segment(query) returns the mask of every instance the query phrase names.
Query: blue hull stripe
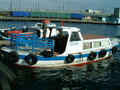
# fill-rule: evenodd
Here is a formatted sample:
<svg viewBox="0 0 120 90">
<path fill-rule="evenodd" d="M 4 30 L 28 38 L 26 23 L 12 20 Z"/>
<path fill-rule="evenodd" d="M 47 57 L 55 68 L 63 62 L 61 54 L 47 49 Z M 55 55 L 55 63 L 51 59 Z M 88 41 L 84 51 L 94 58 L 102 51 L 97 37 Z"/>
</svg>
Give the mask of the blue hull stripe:
<svg viewBox="0 0 120 90">
<path fill-rule="evenodd" d="M 38 60 L 41 61 L 60 61 L 65 60 L 66 56 L 62 56 L 54 57 L 48 57 L 38 56 Z M 87 54 L 81 54 L 77 55 L 79 54 L 75 55 L 74 54 L 75 58 L 81 58 L 88 57 L 89 53 Z M 19 55 L 20 60 L 21 59 L 24 59 L 25 55 Z M 107 53 L 109 51 L 111 51 L 111 49 L 107 49 Z M 99 51 L 95 53 L 97 53 L 97 54 L 101 51 Z"/>
</svg>

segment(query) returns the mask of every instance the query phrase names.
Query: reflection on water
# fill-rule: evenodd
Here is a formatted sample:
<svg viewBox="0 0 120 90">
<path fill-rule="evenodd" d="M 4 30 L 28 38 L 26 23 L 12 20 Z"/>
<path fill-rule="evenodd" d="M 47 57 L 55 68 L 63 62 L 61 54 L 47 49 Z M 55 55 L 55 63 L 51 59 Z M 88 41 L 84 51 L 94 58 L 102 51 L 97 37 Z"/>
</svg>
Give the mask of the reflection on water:
<svg viewBox="0 0 120 90">
<path fill-rule="evenodd" d="M 49 69 L 50 68 L 45 68 L 25 69 L 18 69 L 17 72 L 18 79 L 19 83 L 17 88 L 15 89 L 18 90 L 119 90 L 120 84 L 120 67 L 119 69 L 120 63 L 119 59 L 120 55 L 120 52 L 118 51 L 113 57 L 113 58 L 100 61 L 100 62 L 93 63 L 91 64 L 85 65 L 78 67 L 57 68 L 53 68 Z"/>
<path fill-rule="evenodd" d="M 114 32 L 116 32 L 115 36 L 120 37 L 120 26 L 118 26 L 120 25 L 116 26 L 116 31 Z"/>
</svg>

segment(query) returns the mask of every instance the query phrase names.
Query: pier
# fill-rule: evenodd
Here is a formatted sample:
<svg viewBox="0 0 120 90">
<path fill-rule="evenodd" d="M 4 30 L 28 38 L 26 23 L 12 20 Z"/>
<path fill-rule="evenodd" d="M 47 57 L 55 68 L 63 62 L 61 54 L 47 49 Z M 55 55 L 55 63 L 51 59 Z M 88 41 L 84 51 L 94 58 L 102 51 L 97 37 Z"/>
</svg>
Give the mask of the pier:
<svg viewBox="0 0 120 90">
<path fill-rule="evenodd" d="M 91 11 L 93 10 L 83 11 L 75 12 L 71 11 L 67 12 L 69 11 L 42 11 L 38 10 L 38 11 L 34 10 L 28 11 L 30 10 L 12 10 L 0 11 L 0 20 L 15 21 L 15 20 L 20 21 L 40 21 L 46 19 L 48 19 L 53 22 L 60 22 L 62 21 L 72 23 L 79 23 L 94 24 L 105 24 L 116 25 L 120 25 L 120 8 L 114 8 L 114 13 L 112 14 L 107 14 L 106 12 L 106 14 L 99 11 Z"/>
<path fill-rule="evenodd" d="M 12 17 L 8 16 L 10 17 L 6 16 L 0 16 L 0 20 L 9 21 L 41 21 L 47 19 L 53 22 L 61 22 L 62 21 L 71 23 L 75 23 L 88 24 L 101 24 L 114 25 L 120 25 L 120 23 L 113 23 L 107 22 L 97 21 L 87 20 L 73 19 L 65 19 L 51 18 L 40 18 L 26 17 Z"/>
</svg>

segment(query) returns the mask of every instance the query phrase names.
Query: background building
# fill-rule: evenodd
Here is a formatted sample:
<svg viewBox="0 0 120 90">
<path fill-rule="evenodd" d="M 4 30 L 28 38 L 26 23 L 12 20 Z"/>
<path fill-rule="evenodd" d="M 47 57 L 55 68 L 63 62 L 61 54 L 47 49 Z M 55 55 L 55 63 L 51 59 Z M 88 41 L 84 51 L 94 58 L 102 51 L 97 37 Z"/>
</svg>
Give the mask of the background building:
<svg viewBox="0 0 120 90">
<path fill-rule="evenodd" d="M 103 17 L 102 18 L 103 23 L 104 22 L 111 23 L 120 24 L 120 8 L 114 8 L 114 12 L 111 16 Z"/>
</svg>

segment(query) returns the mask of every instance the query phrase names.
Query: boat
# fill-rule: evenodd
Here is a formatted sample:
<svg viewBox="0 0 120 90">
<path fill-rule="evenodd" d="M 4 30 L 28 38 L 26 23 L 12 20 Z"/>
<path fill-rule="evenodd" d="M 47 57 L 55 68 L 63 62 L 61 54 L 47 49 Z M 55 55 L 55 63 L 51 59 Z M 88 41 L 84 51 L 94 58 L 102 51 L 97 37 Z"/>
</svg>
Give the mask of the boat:
<svg viewBox="0 0 120 90">
<path fill-rule="evenodd" d="M 4 32 L 12 30 L 15 30 L 17 28 L 15 27 L 11 27 L 9 28 L 0 28 L 0 32 L 4 33 Z"/>
<path fill-rule="evenodd" d="M 9 40 L 11 35 L 11 34 L 15 34 L 22 33 L 22 30 L 20 29 L 15 28 L 17 27 L 10 27 L 12 28 L 8 28 L 0 29 L 0 40 Z"/>
<path fill-rule="evenodd" d="M 16 29 L 16 27 L 11 28 L 7 29 L 8 28 L 4 29 L 1 29 L 0 32 L 0 40 L 10 40 L 11 34 L 15 34 L 26 33 L 31 33 L 31 32 L 37 35 L 38 38 L 42 38 L 43 33 L 42 35 L 43 31 L 43 23 L 37 23 L 33 26 L 29 26 L 25 25 L 21 28 L 20 29 Z M 50 24 L 47 24 L 46 28 L 47 27 L 46 37 L 49 37 L 49 32 L 48 28 L 53 28 L 54 33 L 53 31 L 51 35 L 52 36 L 53 36 L 57 34 L 56 28 L 55 30 L 53 27 L 56 27 L 56 24 L 52 23 L 48 23 Z"/>
<path fill-rule="evenodd" d="M 55 26 L 53 27 L 45 27 L 46 25 L 43 28 L 42 34 L 44 34 L 39 39 L 36 34 L 21 33 L 19 34 L 12 34 L 10 42 L 10 45 L 2 47 L 1 46 L 0 53 L 0 57 L 2 61 L 6 61 L 5 60 L 10 63 L 14 63 L 16 65 L 21 67 L 32 68 L 43 68 L 56 67 L 73 66 L 77 66 L 91 63 L 100 61 L 101 60 L 112 57 L 112 56 L 118 49 L 118 45 L 112 45 L 110 38 L 105 36 L 99 35 L 90 35 L 86 34 L 84 35 L 82 34 L 80 29 L 76 27 Z M 52 35 L 52 31 L 54 34 L 56 31 L 56 35 Z M 49 30 L 49 33 L 46 31 Z"/>
</svg>

